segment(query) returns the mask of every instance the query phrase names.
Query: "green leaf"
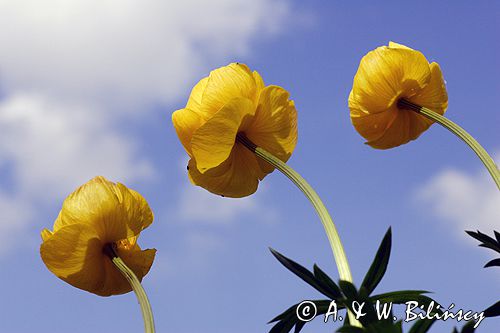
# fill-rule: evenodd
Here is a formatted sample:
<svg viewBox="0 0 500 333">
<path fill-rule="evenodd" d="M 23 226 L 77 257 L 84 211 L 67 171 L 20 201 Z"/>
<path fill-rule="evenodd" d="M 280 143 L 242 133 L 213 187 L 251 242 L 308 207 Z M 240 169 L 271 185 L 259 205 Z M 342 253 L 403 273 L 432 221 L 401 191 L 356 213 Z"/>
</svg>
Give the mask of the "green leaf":
<svg viewBox="0 0 500 333">
<path fill-rule="evenodd" d="M 357 318 L 362 324 L 365 327 L 375 323 L 379 322 L 375 309 L 372 304 L 372 301 L 369 299 L 367 294 L 362 290 L 358 293 L 354 285 L 348 281 L 340 280 L 339 285 L 342 291 L 346 298 L 345 300 L 339 300 L 339 303 L 342 303 L 356 314 L 356 311 L 354 302 L 358 302 L 358 305 L 364 304 L 361 310 L 364 316 Z"/>
<path fill-rule="evenodd" d="M 278 322 L 272 327 L 270 333 L 289 333 L 294 326 L 297 333 L 302 329 L 306 322 L 303 322 L 298 319 L 296 315 L 296 308 L 301 303 L 297 303 L 289 308 L 281 314 L 276 317 L 268 323 Z M 316 318 L 327 313 L 331 303 L 331 300 L 313 300 L 312 302 L 316 305 L 317 311 Z M 341 304 L 337 304 L 337 308 L 338 310 L 346 308 Z"/>
<path fill-rule="evenodd" d="M 315 264 L 314 264 L 313 268 L 314 274 L 314 276 L 328 287 L 330 292 L 336 296 L 333 299 L 341 298 L 342 296 L 341 292 L 339 288 L 335 282 Z"/>
<path fill-rule="evenodd" d="M 474 329 L 475 322 L 473 321 L 469 321 L 463 326 L 461 332 L 459 333 L 474 333 L 475 331 L 475 327 Z"/>
<path fill-rule="evenodd" d="M 274 326 L 273 326 L 269 332 L 270 333 L 288 333 L 292 329 L 295 324 L 291 321 L 280 321 Z"/>
<path fill-rule="evenodd" d="M 392 232 L 390 227 L 384 237 L 381 243 L 373 261 L 360 287 L 365 287 L 368 293 L 370 295 L 382 279 L 386 271 L 390 256 L 391 248 L 391 240 Z"/>
<path fill-rule="evenodd" d="M 500 301 L 497 302 L 488 308 L 484 311 L 484 316 L 487 317 L 493 317 L 500 316 Z"/>
<path fill-rule="evenodd" d="M 426 291 L 420 290 L 403 290 L 401 291 L 397 291 L 391 292 L 375 295 L 370 297 L 371 300 L 378 300 L 383 303 L 389 303 L 391 302 L 397 304 L 403 304 L 409 301 L 424 301 L 420 304 L 428 305 L 433 300 L 429 297 L 422 295 L 430 292 Z"/>
<path fill-rule="evenodd" d="M 489 248 L 499 253 L 500 253 L 500 241 L 497 236 L 498 236 L 498 232 L 495 231 L 495 236 L 498 240 L 496 240 L 489 236 L 480 232 L 478 229 L 477 232 L 470 231 L 466 231 L 467 234 L 474 238 L 482 243 L 478 246 Z"/>
<path fill-rule="evenodd" d="M 293 273 L 324 295 L 331 299 L 335 299 L 339 297 L 338 288 L 337 290 L 329 288 L 329 285 L 318 279 L 308 270 L 299 264 L 281 254 L 277 251 L 271 248 L 270 250 L 277 260 Z"/>
<path fill-rule="evenodd" d="M 419 320 L 414 323 L 416 324 L 413 324 L 408 333 L 426 333 L 435 322 L 437 320 L 433 319 L 419 319 Z"/>
<path fill-rule="evenodd" d="M 353 300 L 357 300 L 359 297 L 358 292 L 356 288 L 352 283 L 348 281 L 340 280 L 339 283 L 340 288 L 342 291 L 342 292 L 346 297 L 347 298 Z"/>
<path fill-rule="evenodd" d="M 295 326 L 295 328 L 294 333 L 299 333 L 302 329 L 305 326 L 306 322 L 299 321 Z"/>
<path fill-rule="evenodd" d="M 402 333 L 402 322 L 400 321 L 394 323 L 391 321 L 377 321 L 366 325 L 362 328 L 355 327 L 351 326 L 344 326 L 338 329 L 337 332 L 358 333 L 362 332 L 365 333 Z"/>
<path fill-rule="evenodd" d="M 490 261 L 486 264 L 485 264 L 484 268 L 498 266 L 500 266 L 500 258 L 496 258 L 498 259 L 494 259 Z"/>
<path fill-rule="evenodd" d="M 337 331 L 337 332 L 346 333 L 365 333 L 365 331 L 363 328 L 352 326 L 341 326 Z"/>
</svg>

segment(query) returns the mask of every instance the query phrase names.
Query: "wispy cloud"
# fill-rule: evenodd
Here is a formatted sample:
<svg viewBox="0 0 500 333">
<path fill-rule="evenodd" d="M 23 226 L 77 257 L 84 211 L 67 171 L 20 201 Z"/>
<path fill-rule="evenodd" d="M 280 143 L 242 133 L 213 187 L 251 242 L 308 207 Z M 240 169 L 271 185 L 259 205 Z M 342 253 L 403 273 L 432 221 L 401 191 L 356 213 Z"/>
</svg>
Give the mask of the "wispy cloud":
<svg viewBox="0 0 500 333">
<path fill-rule="evenodd" d="M 127 106 L 137 111 L 142 104 L 169 102 L 190 88 L 192 81 L 204 69 L 207 59 L 217 62 L 244 54 L 250 49 L 250 42 L 257 36 L 261 38 L 281 32 L 290 12 L 288 2 L 284 0 L 267 1 L 225 0 L 203 1 L 195 0 L 173 1 L 149 0 L 113 0 L 104 2 L 96 0 L 74 0 L 70 1 L 48 0 L 0 1 L 0 21 L 7 29 L 0 29 L 0 45 L 2 49 L 0 60 L 2 87 L 8 93 L 15 91 L 33 91 L 61 99 L 84 102 L 91 101 L 121 106 L 112 110 L 120 112 Z"/>
<path fill-rule="evenodd" d="M 23 192 L 28 196 L 42 194 L 45 199 L 52 199 L 61 195 L 77 185 L 99 174 L 111 176 L 122 181 L 152 177 L 153 168 L 145 159 L 138 156 L 134 141 L 120 134 L 101 116 L 93 109 L 88 109 L 67 103 L 59 103 L 42 96 L 18 94 L 10 97 L 0 102 L 0 159 L 9 161 L 13 171 L 11 176 L 17 192 Z M 91 112 L 96 114 L 92 117 L 87 117 Z"/>
<path fill-rule="evenodd" d="M 465 230 L 474 230 L 478 229 L 489 234 L 494 229 L 498 230 L 500 219 L 500 194 L 489 174 L 482 170 L 475 173 L 469 173 L 456 169 L 446 169 L 437 174 L 415 191 L 415 196 L 419 203 L 424 204 L 428 212 L 437 218 L 442 220 L 452 227 L 458 233 L 463 236 Z"/>
<path fill-rule="evenodd" d="M 144 1 L 122 0 L 103 1 L 91 0 L 56 1 L 21 0 L 0 2 L 0 21 L 10 29 L 0 29 L 0 88 L 0 171 L 2 175 L 0 182 L 0 247 L 6 252 L 10 246 L 6 240 L 23 231 L 37 205 L 60 205 L 60 200 L 77 186 L 99 173 L 113 180 L 127 182 L 151 178 L 157 172 L 150 160 L 141 153 L 141 139 L 124 133 L 118 126 L 145 118 L 153 108 L 147 106 L 168 103 L 185 94 L 201 73 L 206 74 L 212 63 L 222 64 L 250 51 L 252 39 L 272 36 L 282 31 L 291 14 L 288 1 L 284 0 L 217 0 L 208 2 L 199 0 L 173 1 L 148 0 Z M 215 219 L 223 221 L 235 215 L 234 210 L 243 211 L 251 209 L 253 203 L 249 199 L 228 207 L 215 203 Z M 214 204 L 188 190 L 186 200 L 197 199 L 203 205 Z M 193 211 L 184 218 L 194 219 L 201 215 L 201 211 Z"/>
</svg>

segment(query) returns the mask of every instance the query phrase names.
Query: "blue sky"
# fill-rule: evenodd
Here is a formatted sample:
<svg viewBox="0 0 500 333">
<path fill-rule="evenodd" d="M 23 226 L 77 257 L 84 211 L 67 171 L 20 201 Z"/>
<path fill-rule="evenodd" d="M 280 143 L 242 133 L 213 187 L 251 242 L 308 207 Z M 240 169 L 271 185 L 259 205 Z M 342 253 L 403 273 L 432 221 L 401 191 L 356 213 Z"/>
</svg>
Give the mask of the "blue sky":
<svg viewBox="0 0 500 333">
<path fill-rule="evenodd" d="M 350 123 L 347 99 L 359 61 L 365 53 L 392 40 L 417 49 L 441 65 L 450 95 L 447 116 L 467 129 L 498 160 L 500 155 L 499 114 L 496 109 L 499 84 L 498 3 L 493 1 L 415 2 L 405 4 L 395 1 L 253 1 L 233 0 L 168 2 L 156 1 L 12 1 L 0 1 L 0 21 L 8 28 L 0 31 L 0 213 L 1 314 L 0 332 L 139 332 L 143 327 L 134 294 L 104 298 L 75 289 L 56 278 L 46 269 L 39 256 L 39 230 L 52 225 L 64 198 L 82 183 L 99 174 L 142 192 L 155 213 L 155 223 L 141 235 L 140 245 L 158 250 L 156 261 L 144 282 L 152 303 L 158 332 L 195 333 L 261 333 L 270 329 L 266 322 L 295 302 L 321 296 L 285 270 L 268 252 L 269 245 L 310 268 L 315 263 L 336 278 L 336 269 L 323 228 L 303 195 L 277 171 L 265 178 L 256 194 L 244 199 L 219 198 L 189 184 L 185 169 L 187 158 L 171 124 L 171 112 L 185 106 L 191 87 L 211 70 L 237 60 L 260 72 L 267 84 L 277 84 L 289 90 L 299 114 L 299 142 L 288 164 L 301 173 L 320 194 L 336 222 L 356 281 L 359 285 L 388 226 L 393 227 L 393 250 L 388 272 L 377 292 L 405 289 L 427 289 L 439 303 L 479 311 L 499 299 L 499 270 L 481 268 L 494 252 L 476 246 L 477 242 L 464 234 L 463 229 L 478 229 L 489 234 L 500 225 L 500 195 L 473 152 L 448 132 L 435 124 L 416 141 L 392 150 L 380 151 L 367 147 Z M 304 332 L 332 332 L 319 320 L 305 327 Z M 485 320 L 477 332 L 493 333 L 500 320 Z M 435 324 L 434 331 L 451 332 L 452 322 Z"/>
</svg>

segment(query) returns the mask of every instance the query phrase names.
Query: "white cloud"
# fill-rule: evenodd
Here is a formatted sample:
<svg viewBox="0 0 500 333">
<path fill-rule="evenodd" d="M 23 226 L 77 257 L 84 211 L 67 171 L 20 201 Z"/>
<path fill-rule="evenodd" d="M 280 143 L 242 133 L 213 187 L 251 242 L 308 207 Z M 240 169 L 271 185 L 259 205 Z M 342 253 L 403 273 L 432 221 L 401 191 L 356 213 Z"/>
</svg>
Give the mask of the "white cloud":
<svg viewBox="0 0 500 333">
<path fill-rule="evenodd" d="M 250 40 L 279 32 L 289 15 L 289 8 L 285 0 L 223 0 L 203 1 L 195 0 L 173 1 L 149 0 L 67 0 L 12 0 L 0 2 L 0 21 L 6 29 L 0 29 L 0 71 L 3 88 L 7 91 L 33 91 L 73 101 L 98 101 L 137 108 L 142 104 L 167 102 L 189 90 L 193 79 L 201 73 L 208 58 L 219 62 L 246 53 L 250 48 Z"/>
<path fill-rule="evenodd" d="M 0 257 L 6 253 L 9 249 L 13 248 L 24 240 L 23 231 L 27 226 L 28 221 L 33 217 L 34 213 L 31 205 L 22 198 L 15 196 L 13 197 L 0 190 Z"/>
<path fill-rule="evenodd" d="M 92 111 L 76 106 L 50 101 L 42 96 L 28 95 L 17 95 L 0 102 L 0 159 L 3 172 L 9 171 L 5 182 L 13 185 L 0 184 L 0 254 L 7 252 L 14 244 L 11 240 L 19 237 L 33 216 L 37 204 L 60 204 L 61 200 L 78 186 L 97 175 L 103 175 L 115 181 L 125 182 L 152 177 L 153 169 L 150 163 L 138 156 L 134 142 L 120 134 L 107 124 L 103 118 L 86 116 Z"/>
<path fill-rule="evenodd" d="M 17 95 L 0 102 L 0 159 L 12 161 L 13 179 L 17 191 L 24 193 L 28 196 L 43 194 L 43 198 L 52 199 L 59 196 L 96 175 L 102 175 L 122 181 L 151 177 L 153 172 L 152 166 L 146 161 L 137 156 L 136 148 L 133 141 L 117 132 L 101 117 L 96 117 L 97 111 L 92 118 L 87 116 L 92 111 L 76 106 L 54 102 L 40 96 L 28 95 Z"/>
<path fill-rule="evenodd" d="M 57 203 L 80 184 L 99 174 L 114 180 L 125 182 L 150 178 L 155 171 L 150 161 L 139 153 L 141 142 L 116 128 L 117 116 L 122 123 L 137 121 L 148 114 L 148 106 L 171 102 L 188 92 L 194 81 L 207 74 L 213 63 L 222 65 L 251 50 L 251 41 L 281 32 L 291 13 L 287 0 L 218 0 L 208 1 L 196 0 L 174 1 L 148 0 L 67 0 L 0 0 L 0 21 L 6 29 L 0 29 L 0 169 L 2 175 L 0 182 L 0 251 L 5 252 L 10 246 L 7 241 L 27 228 L 36 206 Z M 226 206 L 200 199 L 206 205 L 213 204 L 216 209 L 213 218 L 222 221 L 253 207 L 252 199 Z M 193 211 L 187 219 L 197 218 L 199 212 Z M 131 119 L 132 110 L 142 117 Z M 187 200 L 200 195 L 186 193 Z"/>
<path fill-rule="evenodd" d="M 474 174 L 470 174 L 456 169 L 448 169 L 442 171 L 420 187 L 415 193 L 417 200 L 421 203 L 425 205 L 425 211 L 429 211 L 436 217 L 445 221 L 461 236 L 465 235 L 464 230 L 474 230 L 478 229 L 483 232 L 490 233 L 494 229 L 498 230 L 500 219 L 500 194 L 493 181 L 490 175 L 483 171 Z"/>
</svg>

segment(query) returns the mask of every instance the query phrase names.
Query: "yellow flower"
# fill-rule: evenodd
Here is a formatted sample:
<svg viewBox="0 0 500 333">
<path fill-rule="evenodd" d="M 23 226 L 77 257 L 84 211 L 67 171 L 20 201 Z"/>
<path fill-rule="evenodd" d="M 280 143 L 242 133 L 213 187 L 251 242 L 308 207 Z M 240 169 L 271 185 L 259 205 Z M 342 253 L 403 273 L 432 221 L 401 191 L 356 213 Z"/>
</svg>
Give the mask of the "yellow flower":
<svg viewBox="0 0 500 333">
<path fill-rule="evenodd" d="M 188 166 L 190 180 L 195 184 L 203 187 L 213 193 L 231 197 L 241 197 L 249 195 L 256 191 L 259 181 L 275 168 L 261 160 L 236 140 L 237 135 L 244 135 L 256 145 L 266 150 L 286 162 L 294 150 L 297 139 L 297 117 L 294 102 L 289 99 L 289 93 L 283 88 L 271 85 L 266 87 L 261 77 L 257 72 L 253 72 L 244 64 L 233 63 L 210 72 L 210 76 L 200 80 L 193 89 L 185 108 L 174 112 L 172 116 L 172 120 L 180 140 L 190 158 Z"/>
<path fill-rule="evenodd" d="M 444 81 L 439 65 L 435 63 L 429 63 L 421 52 L 396 43 L 390 42 L 388 47 L 382 46 L 370 52 L 362 58 L 357 72 L 354 78 L 353 87 L 349 97 L 349 104 L 351 120 L 357 131 L 367 140 L 366 144 L 379 149 L 386 149 L 398 146 L 415 139 L 430 126 L 433 122 L 413 111 L 398 107 L 398 100 L 405 99 L 420 106 L 426 107 L 442 115 L 446 110 L 448 103 L 448 99 Z"/>
<path fill-rule="evenodd" d="M 115 184 L 102 177 L 96 177 L 79 188 L 65 199 L 52 231 L 45 229 L 41 232 L 43 242 L 40 248 L 41 257 L 48 269 L 58 277 L 76 287 L 101 296 L 108 296 L 126 293 L 132 290 L 129 283 L 104 252 L 105 246 L 113 246 L 118 255 L 140 280 L 148 273 L 154 259 L 156 250 L 150 249 L 142 251 L 137 243 L 137 238 L 142 230 L 150 225 L 153 220 L 153 213 L 144 198 L 138 193 L 119 183 Z"/>
</svg>

